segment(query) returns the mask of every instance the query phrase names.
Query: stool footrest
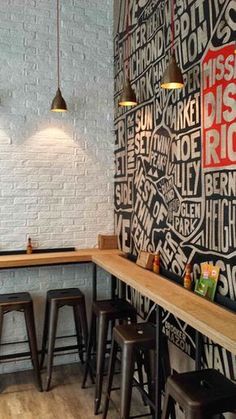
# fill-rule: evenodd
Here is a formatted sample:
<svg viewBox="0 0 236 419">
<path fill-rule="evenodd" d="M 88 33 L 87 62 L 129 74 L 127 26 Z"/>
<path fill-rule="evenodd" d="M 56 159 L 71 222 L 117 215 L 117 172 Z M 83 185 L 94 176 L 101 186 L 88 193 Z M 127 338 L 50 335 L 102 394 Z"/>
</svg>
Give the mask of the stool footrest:
<svg viewBox="0 0 236 419">
<path fill-rule="evenodd" d="M 16 360 L 21 358 L 30 357 L 29 359 L 31 358 L 31 354 L 28 350 L 28 352 L 19 352 L 21 353 L 8 354 L 0 356 L 0 360 L 1 362 L 7 360 Z"/>
<path fill-rule="evenodd" d="M 74 350 L 77 349 L 78 351 L 78 345 L 69 345 L 65 346 L 62 346 L 54 348 L 54 352 L 61 352 L 70 350 Z M 86 351 L 84 346 L 84 349 L 81 351 L 85 352 Z M 45 353 L 49 352 L 48 351 L 46 348 Z"/>
<path fill-rule="evenodd" d="M 5 342 L 3 342 L 0 344 L 0 348 L 2 346 L 7 346 L 21 344 L 29 343 L 29 341 L 27 340 L 24 340 L 22 341 Z"/>
<path fill-rule="evenodd" d="M 148 394 L 142 387 L 138 381 L 134 378 L 133 377 L 134 384 L 132 384 L 132 387 L 138 388 L 137 389 L 145 399 L 148 405 L 154 409 L 155 409 L 155 403 L 149 398 Z M 113 387 L 109 390 L 112 391 L 116 391 L 121 389 L 121 387 Z M 142 384 L 143 386 L 148 385 L 148 383 L 146 382 Z M 114 374 L 120 373 L 118 372 L 114 372 Z M 110 396 L 109 399 L 111 400 Z"/>
</svg>

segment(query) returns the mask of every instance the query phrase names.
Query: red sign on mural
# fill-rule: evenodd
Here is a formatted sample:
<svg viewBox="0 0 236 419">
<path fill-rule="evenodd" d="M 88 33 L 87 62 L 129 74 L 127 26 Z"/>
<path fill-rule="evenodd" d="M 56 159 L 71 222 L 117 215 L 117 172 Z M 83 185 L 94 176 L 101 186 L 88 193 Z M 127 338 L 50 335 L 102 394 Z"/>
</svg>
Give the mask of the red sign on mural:
<svg viewBox="0 0 236 419">
<path fill-rule="evenodd" d="M 235 165 L 236 161 L 236 55 L 234 52 L 234 45 L 232 44 L 213 50 L 209 50 L 204 58 L 202 62 L 202 112 L 203 122 L 202 126 L 203 156 L 203 167 L 207 168 L 220 167 Z"/>
</svg>

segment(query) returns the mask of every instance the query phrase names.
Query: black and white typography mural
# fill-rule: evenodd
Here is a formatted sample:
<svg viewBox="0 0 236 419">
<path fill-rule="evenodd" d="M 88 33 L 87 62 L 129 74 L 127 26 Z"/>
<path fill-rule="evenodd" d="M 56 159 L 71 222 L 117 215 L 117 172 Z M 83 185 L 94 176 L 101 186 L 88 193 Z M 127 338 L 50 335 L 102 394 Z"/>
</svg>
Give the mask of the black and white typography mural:
<svg viewBox="0 0 236 419">
<path fill-rule="evenodd" d="M 115 182 L 115 221 L 121 249 L 135 255 L 142 249 L 151 252 L 160 252 L 162 267 L 182 277 L 187 262 L 192 264 L 195 278 L 199 273 L 201 261 L 211 262 L 220 266 L 219 294 L 236 301 L 236 57 L 235 51 L 236 29 L 236 0 L 174 0 L 174 45 L 175 55 L 184 76 L 184 89 L 165 90 L 160 87 L 160 81 L 171 55 L 171 2 L 167 0 L 115 0 L 114 52 L 115 92 L 115 127 L 116 139 L 115 162 L 116 167 Z M 163 316 L 163 331 L 173 343 L 190 356 L 194 356 L 194 338 L 190 328 L 166 312 Z M 232 379 L 236 381 L 236 358 L 206 339 L 203 364 L 217 368 Z M 118 101 L 123 87 L 124 75 L 128 73 L 139 104 L 132 108 L 118 107 Z M 141 301 L 134 291 L 129 291 L 127 296 L 137 302 L 145 318 L 153 306 L 147 301 Z"/>
</svg>

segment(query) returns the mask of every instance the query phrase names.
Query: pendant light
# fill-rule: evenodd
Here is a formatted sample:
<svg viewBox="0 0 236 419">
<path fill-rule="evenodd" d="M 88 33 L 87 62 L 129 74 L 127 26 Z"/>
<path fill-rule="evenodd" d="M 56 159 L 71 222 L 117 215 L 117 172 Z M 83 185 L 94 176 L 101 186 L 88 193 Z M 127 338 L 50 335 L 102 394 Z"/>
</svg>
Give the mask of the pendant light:
<svg viewBox="0 0 236 419">
<path fill-rule="evenodd" d="M 137 102 L 135 93 L 132 87 L 131 86 L 129 78 L 126 78 L 121 96 L 119 103 L 119 106 L 136 106 L 138 102 Z"/>
<path fill-rule="evenodd" d="M 170 0 L 171 2 L 171 38 L 172 36 L 171 43 L 171 55 L 169 63 L 162 77 L 161 82 L 161 87 L 165 89 L 174 89 L 183 88 L 184 86 L 183 77 L 180 68 L 177 63 L 175 58 L 174 47 L 174 36 L 175 38 L 174 29 L 174 0 Z M 164 14 L 165 12 L 165 7 L 164 9 Z"/>
<path fill-rule="evenodd" d="M 127 3 L 127 11 L 126 9 L 127 15 L 127 24 L 126 28 L 127 36 L 127 46 L 128 44 L 127 52 L 127 56 L 128 64 L 126 74 L 124 69 L 125 79 L 123 89 L 118 105 L 126 107 L 131 106 L 135 106 L 138 104 L 135 93 L 131 85 L 129 77 L 130 70 L 129 61 L 129 10 L 130 12 L 129 4 L 129 0 Z M 123 65 L 125 68 L 124 64 L 123 62 Z"/>
<path fill-rule="evenodd" d="M 60 38 L 59 34 L 60 16 L 60 9 L 59 0 L 57 0 L 57 80 L 58 88 L 55 96 L 52 102 L 51 107 L 51 111 L 56 112 L 66 112 L 67 110 L 67 106 L 65 101 L 63 97 L 62 96 L 60 88 Z"/>
</svg>

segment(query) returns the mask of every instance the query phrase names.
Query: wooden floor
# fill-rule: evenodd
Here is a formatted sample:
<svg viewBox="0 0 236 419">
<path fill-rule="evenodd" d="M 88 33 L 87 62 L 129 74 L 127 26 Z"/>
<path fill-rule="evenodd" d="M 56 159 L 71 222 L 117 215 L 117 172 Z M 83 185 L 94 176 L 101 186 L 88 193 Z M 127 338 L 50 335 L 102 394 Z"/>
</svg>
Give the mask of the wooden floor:
<svg viewBox="0 0 236 419">
<path fill-rule="evenodd" d="M 81 365 L 75 364 L 61 367 L 55 367 L 52 382 L 52 389 L 48 392 L 38 392 L 34 384 L 32 371 L 1 375 L 0 388 L 1 392 L 0 399 L 0 419 L 80 419 L 101 418 L 103 415 L 94 416 L 93 409 L 94 387 L 88 383 L 88 388 L 81 390 L 81 384 L 83 371 Z M 137 389 L 133 389 L 132 415 L 148 412 L 147 408 L 144 407 Z M 119 402 L 119 390 L 112 392 L 112 398 L 117 405 L 116 409 L 113 403 L 110 403 L 109 413 L 107 419 L 119 419 L 119 414 L 117 410 Z"/>
</svg>

